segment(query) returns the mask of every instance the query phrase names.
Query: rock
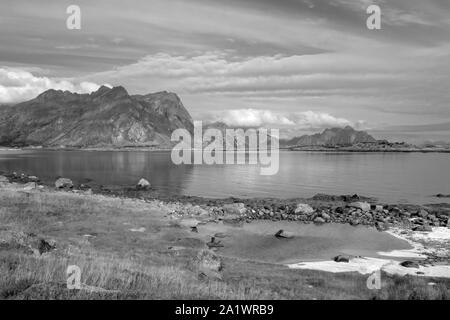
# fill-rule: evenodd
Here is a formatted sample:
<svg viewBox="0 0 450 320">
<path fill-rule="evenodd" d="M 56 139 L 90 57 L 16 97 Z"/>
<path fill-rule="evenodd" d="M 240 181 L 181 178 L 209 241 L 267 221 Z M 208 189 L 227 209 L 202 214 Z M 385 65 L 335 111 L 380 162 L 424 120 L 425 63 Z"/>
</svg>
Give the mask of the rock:
<svg viewBox="0 0 450 320">
<path fill-rule="evenodd" d="M 387 227 L 386 223 L 379 221 L 377 222 L 376 222 L 375 226 L 378 231 L 384 231 L 388 229 L 388 225 Z"/>
<path fill-rule="evenodd" d="M 408 212 L 406 211 L 401 211 L 400 214 L 400 216 L 408 218 L 412 215 Z"/>
<path fill-rule="evenodd" d="M 344 209 L 341 207 L 336 207 L 335 209 L 335 213 L 340 214 L 344 213 Z"/>
<path fill-rule="evenodd" d="M 226 204 L 222 207 L 225 213 L 230 214 L 234 214 L 241 215 L 246 213 L 246 211 L 247 211 L 244 203 L 232 203 L 230 204 Z"/>
<path fill-rule="evenodd" d="M 204 216 L 209 215 L 209 212 L 201 207 L 197 205 L 195 206 L 194 206 L 187 208 L 187 213 L 191 215 Z"/>
<path fill-rule="evenodd" d="M 44 239 L 40 239 L 38 243 L 38 247 L 37 248 L 38 250 L 41 255 L 44 253 L 48 252 L 56 248 L 56 245 L 51 241 L 47 241 Z"/>
<path fill-rule="evenodd" d="M 353 220 L 351 220 L 350 223 L 350 225 L 355 226 L 359 225 L 360 223 L 361 222 L 357 219 Z"/>
<path fill-rule="evenodd" d="M 315 211 L 311 206 L 307 204 L 299 203 L 294 211 L 295 214 L 311 214 L 315 212 Z"/>
<path fill-rule="evenodd" d="M 9 179 L 6 177 L 2 175 L 0 175 L 0 185 L 7 184 L 9 183 Z"/>
<path fill-rule="evenodd" d="M 339 263 L 343 262 L 345 263 L 349 263 L 351 259 L 351 256 L 345 255 L 339 255 L 333 258 L 335 259 L 332 259 L 336 262 L 340 262 Z"/>
<path fill-rule="evenodd" d="M 73 188 L 73 184 L 72 180 L 71 180 L 67 178 L 58 178 L 55 183 L 55 187 L 58 189 L 69 189 Z"/>
<path fill-rule="evenodd" d="M 141 178 L 137 184 L 136 187 L 139 190 L 146 190 L 150 188 L 151 186 L 151 185 L 146 179 L 142 178 Z"/>
<path fill-rule="evenodd" d="M 34 182 L 28 182 L 30 183 L 26 183 L 23 187 L 23 190 L 28 191 L 29 191 L 33 190 L 37 188 L 37 184 Z"/>
<path fill-rule="evenodd" d="M 450 198 L 450 195 L 440 194 L 438 194 L 434 197 L 443 198 Z"/>
<path fill-rule="evenodd" d="M 318 224 L 322 224 L 326 222 L 324 219 L 320 217 L 317 217 L 314 219 L 314 223 Z"/>
<path fill-rule="evenodd" d="M 196 219 L 182 219 L 179 223 L 181 224 L 179 225 L 185 226 L 190 228 L 197 227 L 200 223 L 200 221 Z"/>
<path fill-rule="evenodd" d="M 220 232 L 217 233 L 216 234 L 215 232 L 214 237 L 219 238 L 224 238 L 228 236 L 227 234 Z"/>
<path fill-rule="evenodd" d="M 322 212 L 321 215 L 322 218 L 326 220 L 330 220 L 331 216 L 324 212 Z"/>
<path fill-rule="evenodd" d="M 423 217 L 421 218 L 426 218 L 428 216 L 428 212 L 426 210 L 422 209 L 418 212 L 418 216 Z"/>
<path fill-rule="evenodd" d="M 288 232 L 285 231 L 281 229 L 281 230 L 278 231 L 275 235 L 275 237 L 279 238 L 283 238 L 288 239 L 295 237 L 294 236 L 292 233 Z"/>
<path fill-rule="evenodd" d="M 39 181 L 38 177 L 34 176 L 28 176 L 28 180 L 34 182 L 38 182 Z"/>
<path fill-rule="evenodd" d="M 356 208 L 361 210 L 365 212 L 368 211 L 370 211 L 371 207 L 372 206 L 368 203 L 366 202 L 353 202 L 349 204 L 349 207 Z"/>
<path fill-rule="evenodd" d="M 220 242 L 222 241 L 217 241 L 216 242 L 215 237 L 211 237 L 210 243 L 209 241 L 207 244 L 207 245 L 209 248 L 213 248 L 224 247 L 224 245 Z"/>
<path fill-rule="evenodd" d="M 197 260 L 199 272 L 200 279 L 207 278 L 221 279 L 221 275 L 220 273 L 223 269 L 223 262 L 213 251 L 205 249 L 199 252 L 197 256 Z"/>
<path fill-rule="evenodd" d="M 200 251 L 197 257 L 200 269 L 204 270 L 217 272 L 222 271 L 223 267 L 223 264 L 221 260 L 215 253 L 210 250 L 204 250 Z"/>
<path fill-rule="evenodd" d="M 412 229 L 413 231 L 426 232 L 430 232 L 432 231 L 432 227 L 428 225 L 415 225 L 417 226 L 413 226 Z"/>
<path fill-rule="evenodd" d="M 401 262 L 400 265 L 407 268 L 419 268 L 419 266 L 418 262 L 414 261 L 403 261 L 405 262 Z"/>
<path fill-rule="evenodd" d="M 384 210 L 383 206 L 381 205 L 376 205 L 374 208 L 375 211 L 378 212 L 383 212 Z"/>
</svg>

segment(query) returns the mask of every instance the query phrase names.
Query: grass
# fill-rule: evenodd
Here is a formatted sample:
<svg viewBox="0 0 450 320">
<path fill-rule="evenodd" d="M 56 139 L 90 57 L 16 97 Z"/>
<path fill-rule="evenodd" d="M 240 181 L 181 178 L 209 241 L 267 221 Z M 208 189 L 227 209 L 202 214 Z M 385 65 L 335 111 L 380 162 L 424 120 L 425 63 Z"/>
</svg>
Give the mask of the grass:
<svg viewBox="0 0 450 320">
<path fill-rule="evenodd" d="M 204 250 L 205 245 L 192 237 L 190 231 L 167 218 L 162 210 L 154 204 L 136 200 L 115 198 L 95 195 L 82 195 L 64 192 L 46 191 L 28 193 L 7 187 L 0 190 L 0 299 L 449 299 L 449 280 L 390 276 L 383 274 L 383 289 L 371 292 L 366 286 L 366 276 L 351 273 L 339 274 L 302 270 L 290 270 L 283 266 L 245 261 L 223 257 L 223 268 L 220 279 L 213 277 L 199 278 L 198 251 Z M 54 239 L 57 249 L 42 255 L 33 254 L 23 243 L 29 239 Z M 80 290 L 68 290 L 66 286 L 66 270 L 69 265 L 78 265 L 81 270 L 81 281 L 87 288 Z M 130 228 L 145 227 L 145 232 L 131 232 Z M 168 250 L 176 246 L 183 246 L 184 250 Z M 427 285 L 430 281 L 437 282 L 434 286 Z"/>
</svg>

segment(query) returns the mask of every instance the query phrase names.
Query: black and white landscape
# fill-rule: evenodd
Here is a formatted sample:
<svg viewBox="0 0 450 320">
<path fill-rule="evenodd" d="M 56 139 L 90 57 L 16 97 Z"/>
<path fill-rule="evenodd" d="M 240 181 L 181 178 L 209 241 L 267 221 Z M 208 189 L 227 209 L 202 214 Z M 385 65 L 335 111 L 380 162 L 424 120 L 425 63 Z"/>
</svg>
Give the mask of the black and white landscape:
<svg viewBox="0 0 450 320">
<path fill-rule="evenodd" d="M 44 1 L 3 0 L 0 6 L 0 299 L 331 300 L 335 299 L 446 300 L 450 298 L 450 41 L 450 2 L 435 0 L 351 0 L 142 1 Z M 208 311 L 183 306 L 176 312 L 186 315 Z"/>
</svg>

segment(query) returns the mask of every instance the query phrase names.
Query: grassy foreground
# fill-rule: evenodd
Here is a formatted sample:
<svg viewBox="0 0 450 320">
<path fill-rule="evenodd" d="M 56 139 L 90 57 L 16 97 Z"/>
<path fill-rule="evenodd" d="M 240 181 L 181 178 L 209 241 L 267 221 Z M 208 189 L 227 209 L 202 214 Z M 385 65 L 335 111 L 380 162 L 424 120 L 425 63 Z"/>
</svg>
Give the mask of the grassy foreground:
<svg viewBox="0 0 450 320">
<path fill-rule="evenodd" d="M 335 274 L 315 271 L 291 270 L 283 266 L 244 261 L 232 258 L 220 257 L 223 268 L 217 272 L 204 274 L 199 256 L 200 252 L 216 255 L 208 251 L 205 243 L 192 236 L 190 229 L 167 217 L 164 208 L 152 202 L 48 190 L 24 191 L 17 187 L 5 186 L 0 188 L 0 299 L 450 299 L 450 281 L 439 279 L 426 279 L 413 276 L 399 277 L 382 274 L 382 290 L 369 290 L 366 286 L 366 276 L 353 273 Z M 66 284 L 67 277 L 66 270 L 69 265 L 77 265 L 81 270 L 82 290 L 68 290 Z"/>
</svg>

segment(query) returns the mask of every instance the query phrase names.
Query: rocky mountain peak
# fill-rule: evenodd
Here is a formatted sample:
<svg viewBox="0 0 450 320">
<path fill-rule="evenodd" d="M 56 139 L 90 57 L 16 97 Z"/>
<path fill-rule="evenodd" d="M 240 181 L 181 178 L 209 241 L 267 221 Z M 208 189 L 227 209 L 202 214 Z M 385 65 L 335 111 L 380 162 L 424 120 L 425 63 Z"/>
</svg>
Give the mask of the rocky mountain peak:
<svg viewBox="0 0 450 320">
<path fill-rule="evenodd" d="M 161 92 L 153 94 L 130 96 L 125 88 L 121 86 L 110 88 L 102 85 L 98 90 L 90 94 L 79 94 L 57 90 L 48 90 L 34 99 L 21 103 L 10 108 L 0 108 L 0 145 L 18 146 L 31 145 L 54 146 L 94 147 L 151 146 L 167 146 L 171 144 L 170 137 L 173 130 L 180 128 L 191 130 L 193 126 L 191 117 L 179 98 L 175 93 Z"/>
</svg>

